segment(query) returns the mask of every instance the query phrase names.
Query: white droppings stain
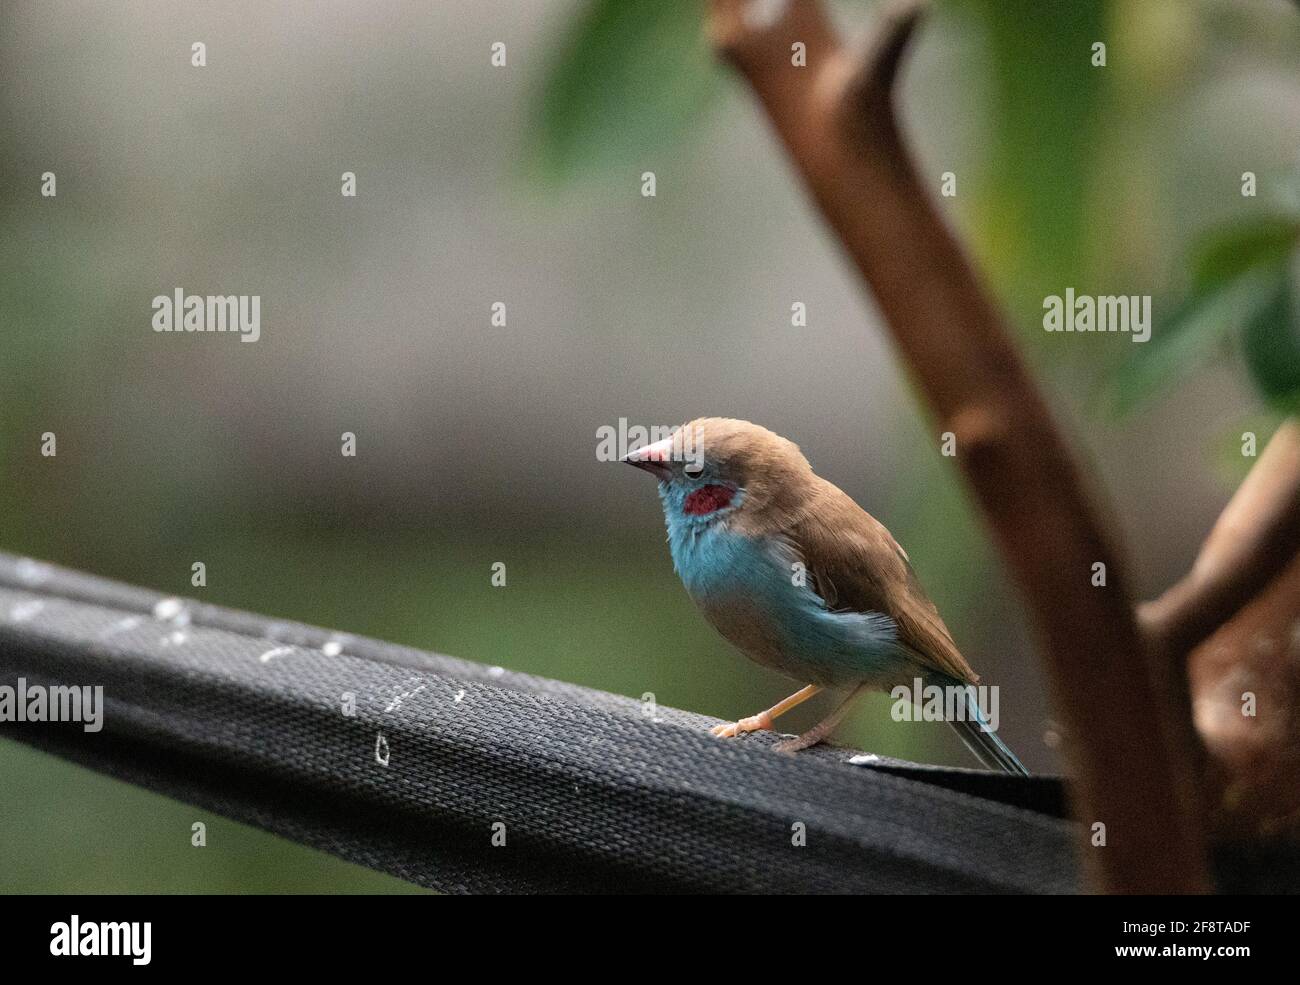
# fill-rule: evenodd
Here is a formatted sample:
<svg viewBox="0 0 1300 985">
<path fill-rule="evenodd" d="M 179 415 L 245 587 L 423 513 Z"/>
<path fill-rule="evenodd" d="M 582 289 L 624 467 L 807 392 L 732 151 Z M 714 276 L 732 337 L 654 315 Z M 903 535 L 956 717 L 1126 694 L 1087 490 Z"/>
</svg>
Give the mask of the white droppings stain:
<svg viewBox="0 0 1300 985">
<path fill-rule="evenodd" d="M 287 655 L 293 652 L 294 647 L 286 646 L 279 646 L 271 649 L 261 654 L 258 659 L 262 663 L 267 663 L 275 658 Z"/>
<path fill-rule="evenodd" d="M 9 612 L 9 619 L 14 622 L 23 622 L 32 618 L 44 609 L 45 603 L 41 600 L 31 600 L 26 602 L 19 603 L 12 606 Z"/>
<path fill-rule="evenodd" d="M 459 704 L 462 700 L 466 693 L 464 689 L 460 689 L 454 696 L 454 703 Z"/>
<path fill-rule="evenodd" d="M 30 558 L 23 557 L 16 562 L 15 572 L 20 581 L 28 585 L 39 585 L 48 580 L 52 573 L 51 569 L 48 565 Z"/>
<path fill-rule="evenodd" d="M 337 656 L 341 654 L 343 650 L 343 641 L 336 637 L 330 639 L 321 647 L 321 651 L 328 656 Z"/>
<path fill-rule="evenodd" d="M 170 645 L 177 646 L 185 644 L 189 639 L 189 634 L 181 630 L 175 630 L 162 639 L 163 645 Z"/>
<path fill-rule="evenodd" d="M 158 601 L 153 608 L 153 615 L 156 620 L 174 622 L 179 625 L 186 625 L 189 621 L 189 615 L 181 598 L 171 597 Z"/>
<path fill-rule="evenodd" d="M 375 757 L 378 764 L 384 766 L 388 766 L 390 754 L 388 742 L 382 733 L 377 733 L 375 748 Z"/>
<path fill-rule="evenodd" d="M 493 666 L 487 669 L 490 677 L 499 678 L 505 674 L 505 669 L 500 666 Z"/>
<path fill-rule="evenodd" d="M 850 758 L 848 762 L 853 765 L 869 765 L 877 763 L 881 761 L 881 757 L 876 754 L 859 754 Z"/>
<path fill-rule="evenodd" d="M 405 699 L 414 695 L 425 689 L 426 685 L 422 684 L 412 690 L 400 693 L 395 697 L 392 700 L 385 709 L 385 712 L 391 712 L 400 706 Z"/>
</svg>

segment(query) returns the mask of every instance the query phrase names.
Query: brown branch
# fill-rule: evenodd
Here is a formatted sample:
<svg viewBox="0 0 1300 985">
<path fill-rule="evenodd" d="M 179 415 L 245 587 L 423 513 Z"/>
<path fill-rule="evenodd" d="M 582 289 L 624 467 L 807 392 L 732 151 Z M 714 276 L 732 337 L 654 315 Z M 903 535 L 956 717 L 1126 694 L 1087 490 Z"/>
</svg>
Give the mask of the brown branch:
<svg viewBox="0 0 1300 985">
<path fill-rule="evenodd" d="M 1139 608 L 1139 615 L 1143 628 L 1168 659 L 1180 660 L 1266 587 L 1300 551 L 1300 424 L 1291 418 L 1282 424 L 1215 524 L 1188 574 L 1158 599 Z"/>
<path fill-rule="evenodd" d="M 1219 839 L 1240 838 L 1243 833 L 1261 834 L 1295 824 L 1300 803 L 1293 784 L 1276 782 L 1295 766 L 1294 738 L 1300 731 L 1296 705 L 1300 689 L 1289 651 L 1289 627 L 1300 606 L 1300 423 L 1285 421 L 1214 525 L 1188 575 L 1155 601 L 1139 608 L 1139 620 L 1187 720 L 1194 718 L 1199 737 L 1193 765 L 1204 779 L 1210 831 Z M 1242 692 L 1255 693 L 1261 711 L 1258 717 L 1242 715 Z"/>
<path fill-rule="evenodd" d="M 1192 652 L 1186 666 L 1195 700 L 1196 723 L 1208 749 L 1205 773 L 1211 795 L 1208 799 L 1210 830 L 1218 843 L 1239 843 L 1300 836 L 1300 658 L 1297 617 L 1300 613 L 1300 558 L 1298 554 L 1268 586 Z"/>
<path fill-rule="evenodd" d="M 919 181 L 899 136 L 891 101 L 894 77 L 921 5 L 894 5 L 866 58 L 842 47 L 816 0 L 790 0 L 772 22 L 754 23 L 744 0 L 712 0 L 709 32 L 715 44 L 747 79 L 824 215 L 872 290 L 899 348 L 945 429 L 957 435 L 958 458 L 1030 609 L 1046 663 L 1055 706 L 1070 738 L 1067 748 L 1074 806 L 1088 836 L 1095 821 L 1106 825 L 1106 847 L 1081 849 L 1095 888 L 1110 892 L 1190 892 L 1209 887 L 1196 790 L 1183 748 L 1187 737 L 1167 699 L 1154 686 L 1122 573 L 1086 494 L 1081 477 L 1001 319 Z M 807 68 L 791 65 L 791 45 L 807 45 Z M 1106 587 L 1090 586 L 1094 563 L 1106 564 Z"/>
</svg>

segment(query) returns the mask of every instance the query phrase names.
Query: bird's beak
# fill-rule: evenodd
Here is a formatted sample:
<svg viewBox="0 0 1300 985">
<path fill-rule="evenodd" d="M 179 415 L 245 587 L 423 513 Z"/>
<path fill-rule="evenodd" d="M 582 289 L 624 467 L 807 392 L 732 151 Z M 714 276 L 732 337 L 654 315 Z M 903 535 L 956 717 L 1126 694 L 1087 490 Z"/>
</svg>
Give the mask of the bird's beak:
<svg viewBox="0 0 1300 985">
<path fill-rule="evenodd" d="M 644 446 L 629 453 L 620 460 L 650 473 L 661 481 L 666 481 L 671 475 L 672 441 L 670 437 L 657 442 Z"/>
</svg>

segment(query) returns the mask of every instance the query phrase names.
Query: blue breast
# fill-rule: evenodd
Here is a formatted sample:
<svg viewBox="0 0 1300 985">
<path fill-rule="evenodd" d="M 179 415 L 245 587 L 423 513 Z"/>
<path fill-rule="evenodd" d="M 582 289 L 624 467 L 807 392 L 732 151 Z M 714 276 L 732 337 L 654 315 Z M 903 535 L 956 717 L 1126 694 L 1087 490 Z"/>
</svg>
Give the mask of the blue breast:
<svg viewBox="0 0 1300 985">
<path fill-rule="evenodd" d="M 894 621 L 882 613 L 832 612 L 808 585 L 812 578 L 799 579 L 795 564 L 801 560 L 788 544 L 776 538 L 754 538 L 733 531 L 724 519 L 683 516 L 666 509 L 670 547 L 675 567 L 689 594 L 720 633 L 750 658 L 802 682 L 842 687 L 866 681 L 891 682 L 907 672 L 909 662 L 896 643 L 897 631 Z"/>
</svg>

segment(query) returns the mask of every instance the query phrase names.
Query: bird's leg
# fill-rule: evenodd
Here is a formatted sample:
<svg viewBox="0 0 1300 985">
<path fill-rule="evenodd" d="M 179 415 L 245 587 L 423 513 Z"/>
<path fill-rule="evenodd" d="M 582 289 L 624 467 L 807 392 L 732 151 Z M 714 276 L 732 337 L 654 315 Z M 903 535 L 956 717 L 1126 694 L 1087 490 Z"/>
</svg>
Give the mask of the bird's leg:
<svg viewBox="0 0 1300 985">
<path fill-rule="evenodd" d="M 800 704 L 820 691 L 822 687 L 815 685 L 809 685 L 770 708 L 758 714 L 733 723 L 726 723 L 714 727 L 711 731 L 714 736 L 725 737 L 732 737 L 752 731 L 772 729 L 774 719 Z"/>
<path fill-rule="evenodd" d="M 777 752 L 794 752 L 811 747 L 825 740 L 837 726 L 858 696 L 868 687 L 864 684 L 857 687 L 824 719 L 812 728 L 796 738 L 782 742 L 773 747 Z"/>
</svg>

